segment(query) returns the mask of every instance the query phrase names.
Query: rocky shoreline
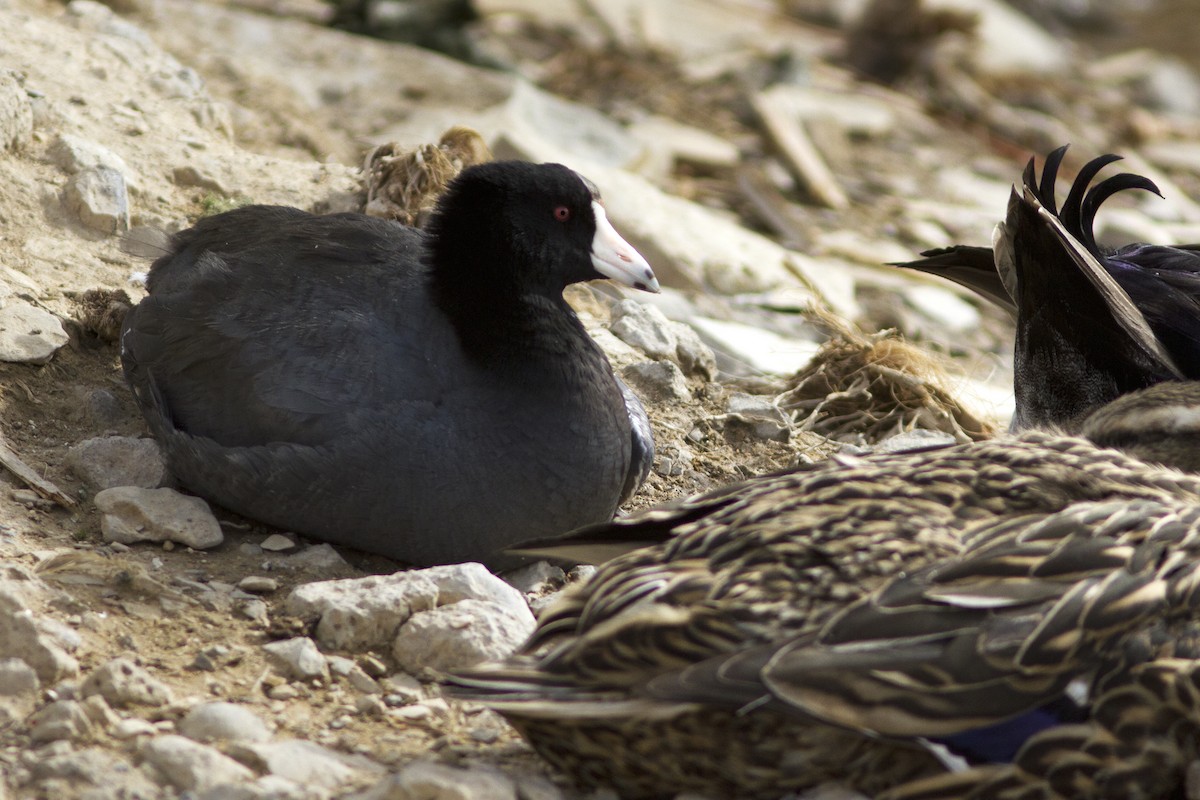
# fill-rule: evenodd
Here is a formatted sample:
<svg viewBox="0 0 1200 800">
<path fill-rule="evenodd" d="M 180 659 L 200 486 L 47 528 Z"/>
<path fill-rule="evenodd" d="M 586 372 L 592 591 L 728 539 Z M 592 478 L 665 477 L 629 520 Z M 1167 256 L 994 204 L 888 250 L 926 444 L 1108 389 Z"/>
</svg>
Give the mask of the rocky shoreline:
<svg viewBox="0 0 1200 800">
<path fill-rule="evenodd" d="M 882 266 L 949 243 L 987 244 L 1025 160 L 1071 141 L 1071 168 L 1102 152 L 1118 152 L 1161 187 L 1166 198 L 1119 198 L 1097 223 L 1102 242 L 1200 240 L 1200 78 L 1182 61 L 1143 48 L 1100 55 L 1059 18 L 1032 20 L 1000 1 L 870 4 L 899 26 L 838 13 L 841 3 L 693 0 L 640 3 L 474 0 L 473 20 L 453 33 L 485 68 L 413 46 L 331 30 L 326 3 L 0 0 L 0 425 L 6 470 L 0 482 L 0 798 L 201 798 L 205 800 L 471 798 L 576 799 L 493 712 L 441 698 L 433 673 L 511 651 L 556 590 L 589 574 L 539 563 L 499 578 L 472 563 L 405 572 L 388 560 L 315 543 L 241 519 L 175 491 L 122 381 L 112 320 L 143 291 L 130 277 L 148 265 L 121 246 L 127 230 L 178 230 L 201 215 L 244 202 L 280 203 L 322 212 L 363 208 L 362 157 L 378 144 L 422 145 L 458 123 L 481 131 L 496 156 L 566 162 L 599 184 L 614 224 L 652 264 L 666 291 L 652 299 L 596 284 L 568 296 L 618 372 L 645 399 L 659 448 L 653 474 L 631 507 L 643 507 L 840 450 L 986 437 L 1011 414 L 1011 321 L 958 287 Z M 854 797 L 831 786 L 808 797 Z"/>
</svg>

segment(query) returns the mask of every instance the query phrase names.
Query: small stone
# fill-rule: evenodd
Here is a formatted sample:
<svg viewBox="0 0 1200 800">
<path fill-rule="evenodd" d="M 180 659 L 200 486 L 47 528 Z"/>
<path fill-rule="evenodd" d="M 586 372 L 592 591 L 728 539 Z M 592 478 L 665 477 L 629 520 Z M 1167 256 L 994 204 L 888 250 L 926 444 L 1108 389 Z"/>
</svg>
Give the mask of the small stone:
<svg viewBox="0 0 1200 800">
<path fill-rule="evenodd" d="M 332 650 L 357 651 L 391 646 L 398 630 L 414 613 L 456 603 L 466 598 L 487 600 L 509 608 L 514 615 L 529 611 L 523 595 L 477 563 L 465 563 L 363 578 L 311 583 L 296 587 L 289 596 L 286 607 L 288 613 L 301 618 L 319 617 L 315 638 L 326 648 Z"/>
<path fill-rule="evenodd" d="M 513 781 L 497 770 L 483 768 L 463 769 L 427 761 L 413 762 L 364 793 L 362 800 L 409 800 L 413 798 L 427 798 L 439 800 L 517 800 L 517 791 Z"/>
<path fill-rule="evenodd" d="M 40 364 L 47 363 L 58 349 L 65 345 L 69 339 L 58 318 L 46 311 L 26 303 L 17 302 L 0 309 L 0 361 Z"/>
<path fill-rule="evenodd" d="M 315 679 L 327 684 L 330 677 L 328 663 L 313 641 L 306 637 L 297 637 L 291 639 L 267 643 L 263 647 L 272 663 L 289 677 L 301 680 Z"/>
<path fill-rule="evenodd" d="M 109 661 L 94 670 L 84 682 L 81 691 L 83 696 L 99 694 L 113 707 L 124 707 L 132 705 L 162 706 L 172 702 L 172 694 L 169 688 L 149 674 L 146 670 L 129 660 L 121 657 Z"/>
<path fill-rule="evenodd" d="M 356 690 L 365 694 L 381 694 L 382 689 L 378 682 L 365 671 L 361 666 L 350 659 L 338 656 L 329 656 L 327 659 L 332 673 L 340 677 L 344 677 Z"/>
<path fill-rule="evenodd" d="M 98 143 L 71 134 L 61 133 L 48 151 L 52 162 L 62 170 L 73 175 L 91 169 L 108 169 L 120 174 L 125 185 L 136 190 L 138 183 L 135 174 L 121 157 L 110 149 Z"/>
<path fill-rule="evenodd" d="M 112 234 L 127 230 L 130 225 L 130 215 L 128 195 L 124 178 L 117 170 L 101 167 L 95 167 L 83 170 L 69 179 L 64 190 L 64 201 L 67 208 L 88 228 L 104 234 Z"/>
<path fill-rule="evenodd" d="M 320 544 L 307 547 L 298 553 L 289 556 L 285 563 L 287 567 L 295 569 L 305 569 L 324 572 L 349 568 L 348 562 L 330 544 Z"/>
<path fill-rule="evenodd" d="M 504 573 L 501 577 L 513 587 L 526 594 L 540 593 L 555 586 L 561 586 L 565 580 L 566 576 L 562 568 L 543 560 L 539 560 L 522 566 Z"/>
<path fill-rule="evenodd" d="M 140 750 L 146 762 L 153 766 L 176 788 L 185 791 L 202 792 L 220 784 L 247 782 L 255 777 L 251 770 L 234 760 L 214 749 L 178 735 L 163 735 L 147 741 Z"/>
<path fill-rule="evenodd" d="M 676 358 L 684 373 L 688 375 L 695 375 L 707 381 L 715 380 L 718 373 L 716 357 L 712 349 L 703 342 L 695 329 L 682 323 L 672 322 L 672 326 L 676 340 Z"/>
<path fill-rule="evenodd" d="M 84 402 L 84 410 L 89 420 L 98 428 L 111 428 L 124 418 L 124 410 L 121 403 L 113 392 L 102 388 L 98 388 L 88 392 Z"/>
<path fill-rule="evenodd" d="M 179 723 L 179 732 L 190 739 L 202 742 L 222 740 L 238 742 L 265 742 L 271 738 L 271 734 L 265 723 L 251 710 L 247 706 L 224 702 L 210 702 L 193 707 Z"/>
<path fill-rule="evenodd" d="M 381 717 L 387 712 L 387 707 L 384 701 L 377 694 L 364 694 L 355 699 L 355 709 L 360 715 L 370 717 Z"/>
<path fill-rule="evenodd" d="M 310 785 L 332 790 L 361 777 L 364 773 L 368 776 L 383 773 L 383 768 L 365 757 L 342 754 L 310 741 L 292 739 L 288 740 L 245 744 L 239 746 L 236 753 L 243 762 L 252 764 L 262 771 L 282 777 L 301 785 Z"/>
<path fill-rule="evenodd" d="M 277 700 L 284 701 L 296 699 L 300 694 L 299 689 L 287 683 L 269 687 L 266 692 L 267 697 L 273 700 Z"/>
<path fill-rule="evenodd" d="M 120 436 L 87 439 L 72 447 L 67 454 L 66 463 L 76 474 L 94 489 L 102 490 L 119 486 L 135 486 L 145 488 L 157 488 L 169 480 L 170 474 L 160 450 L 154 440 Z"/>
<path fill-rule="evenodd" d="M 18 590 L 10 584 L 0 583 L 0 651 L 6 658 L 19 659 L 32 668 L 43 685 L 52 685 L 77 674 L 79 665 L 67 650 L 73 645 L 59 634 L 58 629 L 51 625 L 47 619 L 38 616 L 27 606 Z"/>
<path fill-rule="evenodd" d="M 771 440 L 786 441 L 790 433 L 790 423 L 787 416 L 770 398 L 736 392 L 730 395 L 727 408 L 727 412 L 730 418 L 738 420 L 748 425 L 759 438 Z"/>
<path fill-rule="evenodd" d="M 628 344 L 638 348 L 653 359 L 659 360 L 676 357 L 677 340 L 671 323 L 659 309 L 633 300 L 623 300 L 613 306 L 610 331 Z"/>
<path fill-rule="evenodd" d="M 391 705 L 404 705 L 419 701 L 423 695 L 422 687 L 419 681 L 414 677 L 405 673 L 397 673 L 382 680 L 381 685 L 387 694 L 386 701 Z"/>
<path fill-rule="evenodd" d="M 278 582 L 272 578 L 260 576 L 247 576 L 238 582 L 238 588 L 245 592 L 258 593 L 270 593 L 275 592 L 278 588 Z"/>
<path fill-rule="evenodd" d="M 259 623 L 266 624 L 269 620 L 269 610 L 267 604 L 258 598 L 254 598 L 241 601 L 235 606 L 236 613 L 241 617 Z"/>
<path fill-rule="evenodd" d="M 36 711 L 27 721 L 30 738 L 37 743 L 61 740 L 79 740 L 91 734 L 92 724 L 81 703 L 65 699 L 53 702 Z"/>
<path fill-rule="evenodd" d="M 94 502 L 103 515 L 101 525 L 105 540 L 129 544 L 142 541 L 172 541 L 197 549 L 205 549 L 222 544 L 223 534 L 219 524 L 204 500 L 166 488 L 151 489 L 129 486 L 104 489 L 95 495 Z"/>
<path fill-rule="evenodd" d="M 647 361 L 626 366 L 620 374 L 635 388 L 646 394 L 665 400 L 687 402 L 693 399 L 682 370 L 671 361 Z"/>
<path fill-rule="evenodd" d="M 36 693 L 40 687 L 40 682 L 36 673 L 26 662 L 18 658 L 2 658 L 0 662 L 0 696 L 18 696 Z"/>
<path fill-rule="evenodd" d="M 787 338 L 768 330 L 740 323 L 703 317 L 693 317 L 689 321 L 703 339 L 719 354 L 716 359 L 720 372 L 738 376 L 760 376 L 764 373 L 787 375 L 794 373 L 808 364 L 821 346 L 816 342 Z"/>
<path fill-rule="evenodd" d="M 427 668 L 443 671 L 470 666 L 486 660 L 498 660 L 508 656 L 532 633 L 536 623 L 527 606 L 522 605 L 519 611 L 490 601 L 465 599 L 458 602 L 415 614 L 401 628 L 395 639 L 392 652 L 400 667 L 411 673 Z"/>
<path fill-rule="evenodd" d="M 288 537 L 277 533 L 270 535 L 259 544 L 263 550 L 273 552 L 283 552 L 295 549 L 296 543 Z"/>
<path fill-rule="evenodd" d="M 378 679 L 385 677 L 388 673 L 387 665 L 381 660 L 373 655 L 365 654 L 358 657 L 358 661 L 364 672 L 373 678 Z"/>
<path fill-rule="evenodd" d="M 110 730 L 111 735 L 118 740 L 126 740 L 142 736 L 153 735 L 157 733 L 155 726 L 146 720 L 134 717 L 117 721 Z"/>
</svg>

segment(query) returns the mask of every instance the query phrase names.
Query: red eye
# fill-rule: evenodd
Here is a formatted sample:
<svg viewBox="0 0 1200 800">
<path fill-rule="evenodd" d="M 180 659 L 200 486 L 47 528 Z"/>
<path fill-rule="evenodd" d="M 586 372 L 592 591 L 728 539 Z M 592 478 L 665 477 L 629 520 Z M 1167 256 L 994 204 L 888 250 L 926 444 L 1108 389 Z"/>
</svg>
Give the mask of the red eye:
<svg viewBox="0 0 1200 800">
<path fill-rule="evenodd" d="M 554 216 L 557 221 L 561 222 L 565 222 L 569 220 L 571 216 L 571 210 L 566 206 L 562 206 L 560 205 L 554 209 Z"/>
</svg>

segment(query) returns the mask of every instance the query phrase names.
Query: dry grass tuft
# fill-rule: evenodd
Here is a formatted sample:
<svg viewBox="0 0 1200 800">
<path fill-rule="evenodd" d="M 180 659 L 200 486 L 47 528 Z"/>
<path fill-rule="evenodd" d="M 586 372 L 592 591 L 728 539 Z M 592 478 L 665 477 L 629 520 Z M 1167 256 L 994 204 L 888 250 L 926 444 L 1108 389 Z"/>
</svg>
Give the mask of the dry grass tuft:
<svg viewBox="0 0 1200 800">
<path fill-rule="evenodd" d="M 939 360 L 904 340 L 899 333 L 889 330 L 868 335 L 827 313 L 813 311 L 814 318 L 833 332 L 809 365 L 795 375 L 789 389 L 776 399 L 779 406 L 793 416 L 799 430 L 809 430 L 834 439 L 859 436 L 868 444 L 917 428 L 947 432 L 961 442 L 984 440 L 996 435 L 995 425 L 965 409 L 945 388 L 949 376 Z"/>
</svg>

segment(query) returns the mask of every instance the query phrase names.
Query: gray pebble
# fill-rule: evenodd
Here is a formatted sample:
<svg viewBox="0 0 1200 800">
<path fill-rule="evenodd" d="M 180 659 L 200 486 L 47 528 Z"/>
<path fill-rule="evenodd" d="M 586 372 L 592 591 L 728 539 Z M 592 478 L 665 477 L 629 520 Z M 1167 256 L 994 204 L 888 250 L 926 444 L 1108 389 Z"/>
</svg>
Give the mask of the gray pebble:
<svg viewBox="0 0 1200 800">
<path fill-rule="evenodd" d="M 158 446 L 154 440 L 120 436 L 90 438 L 75 445 L 67 452 L 66 464 L 93 489 L 102 490 L 120 486 L 135 486 L 145 488 L 156 488 L 169 480 L 170 475 Z"/>
<path fill-rule="evenodd" d="M 129 199 L 124 178 L 115 170 L 104 167 L 93 167 L 81 171 L 68 180 L 64 190 L 64 202 L 68 210 L 75 214 L 83 225 L 92 230 L 105 234 L 112 234 L 127 230 L 130 225 Z"/>
<path fill-rule="evenodd" d="M 262 646 L 270 661 L 287 677 L 303 680 L 316 679 L 323 683 L 328 683 L 330 676 L 327 662 L 312 640 L 306 637 L 297 637 L 290 639 L 268 643 Z"/>
<path fill-rule="evenodd" d="M 670 361 L 648 361 L 630 365 L 622 370 L 622 377 L 636 389 L 660 399 L 686 402 L 691 400 L 692 396 L 686 380 L 680 368 Z"/>
<path fill-rule="evenodd" d="M 247 576 L 238 582 L 238 588 L 246 592 L 257 593 L 268 593 L 275 592 L 278 588 L 278 582 L 272 578 L 260 576 Z"/>
<path fill-rule="evenodd" d="M 0 361 L 40 364 L 47 363 L 58 349 L 65 345 L 69 339 L 57 317 L 41 309 L 26 303 L 17 302 L 0 309 Z"/>
<path fill-rule="evenodd" d="M 248 768 L 210 747 L 178 735 L 163 735 L 147 741 L 140 750 L 146 762 L 153 766 L 176 788 L 185 791 L 205 791 L 221 784 L 245 782 L 254 779 L 254 773 Z"/>
<path fill-rule="evenodd" d="M 194 706 L 179 723 L 179 733 L 191 739 L 202 742 L 221 740 L 240 742 L 263 742 L 271 739 L 271 734 L 265 723 L 252 710 L 245 706 L 227 702 L 212 702 Z"/>
<path fill-rule="evenodd" d="M 94 502 L 103 515 L 101 525 L 105 540 L 129 544 L 141 541 L 172 541 L 197 549 L 206 549 L 221 544 L 224 538 L 219 524 L 204 500 L 166 488 L 149 489 L 131 486 L 123 486 L 103 490 L 95 495 Z"/>
<path fill-rule="evenodd" d="M 172 702 L 172 693 L 167 686 L 152 676 L 144 669 L 128 659 L 118 658 L 109 661 L 94 670 L 84 682 L 81 691 L 84 697 L 98 693 L 113 707 L 123 707 L 131 705 L 162 706 Z"/>
</svg>

